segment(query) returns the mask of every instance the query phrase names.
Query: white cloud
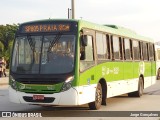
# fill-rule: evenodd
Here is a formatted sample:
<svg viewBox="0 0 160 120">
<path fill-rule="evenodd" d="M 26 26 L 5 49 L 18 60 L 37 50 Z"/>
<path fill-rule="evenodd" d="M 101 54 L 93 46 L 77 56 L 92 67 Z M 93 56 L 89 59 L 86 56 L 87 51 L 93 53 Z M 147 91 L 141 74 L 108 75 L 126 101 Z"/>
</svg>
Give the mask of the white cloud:
<svg viewBox="0 0 160 120">
<path fill-rule="evenodd" d="M 5 24 L 10 23 L 10 24 L 18 22 L 19 23 L 26 21 L 41 19 L 56 18 L 67 18 L 67 13 L 68 5 L 70 8 L 70 2 L 66 2 L 69 0 L 34 0 L 4 0 L 6 1 L 2 1 L 0 5 L 0 10 L 1 18 L 4 18 L 0 20 L 0 24 Z"/>
</svg>

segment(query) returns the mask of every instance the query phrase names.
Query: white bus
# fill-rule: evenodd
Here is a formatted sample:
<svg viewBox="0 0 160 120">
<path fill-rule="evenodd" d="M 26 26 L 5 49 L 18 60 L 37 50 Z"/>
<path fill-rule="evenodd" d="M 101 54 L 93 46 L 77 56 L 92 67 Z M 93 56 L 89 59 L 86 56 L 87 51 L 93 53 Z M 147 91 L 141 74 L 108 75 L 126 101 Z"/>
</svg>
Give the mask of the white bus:
<svg viewBox="0 0 160 120">
<path fill-rule="evenodd" d="M 155 47 L 156 60 L 156 64 L 157 76 L 157 80 L 160 80 L 160 45 L 156 44 Z"/>
</svg>

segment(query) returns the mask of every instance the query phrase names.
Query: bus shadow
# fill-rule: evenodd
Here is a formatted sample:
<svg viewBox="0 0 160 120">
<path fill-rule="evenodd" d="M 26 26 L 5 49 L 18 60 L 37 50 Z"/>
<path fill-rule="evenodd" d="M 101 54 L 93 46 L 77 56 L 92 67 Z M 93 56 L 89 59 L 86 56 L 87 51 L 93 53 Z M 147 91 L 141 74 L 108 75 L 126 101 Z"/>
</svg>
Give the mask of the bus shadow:
<svg viewBox="0 0 160 120">
<path fill-rule="evenodd" d="M 89 110 L 89 107 L 83 107 L 77 106 L 79 107 L 75 106 L 71 106 L 67 107 L 61 106 L 46 106 L 44 107 L 43 105 L 41 110 L 44 109 L 42 110 L 49 111 L 59 111 L 63 110 L 66 111 L 70 111 L 75 110 L 73 111 L 78 110 L 76 111 L 83 110 Z"/>
<path fill-rule="evenodd" d="M 116 98 L 128 98 L 128 94 L 124 94 L 122 95 L 113 97 Z"/>
<path fill-rule="evenodd" d="M 143 93 L 145 94 L 143 95 L 160 95 L 160 89 L 156 90 Z"/>
</svg>

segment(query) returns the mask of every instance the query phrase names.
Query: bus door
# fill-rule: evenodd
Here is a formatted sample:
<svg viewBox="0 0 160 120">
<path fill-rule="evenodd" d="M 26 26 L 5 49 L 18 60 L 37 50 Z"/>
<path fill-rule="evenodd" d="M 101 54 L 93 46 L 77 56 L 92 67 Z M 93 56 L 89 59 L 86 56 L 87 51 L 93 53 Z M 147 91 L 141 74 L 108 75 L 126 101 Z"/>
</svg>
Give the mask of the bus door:
<svg viewBox="0 0 160 120">
<path fill-rule="evenodd" d="M 83 34 L 81 35 L 80 44 L 80 71 L 79 88 L 82 92 L 80 93 L 83 93 L 79 95 L 79 100 L 80 104 L 81 104 L 93 101 L 95 96 L 95 89 L 96 85 L 95 78 L 95 68 L 94 66 L 96 65 L 95 60 L 95 51 L 94 53 L 95 45 L 95 31 L 86 29 L 83 29 Z"/>
</svg>

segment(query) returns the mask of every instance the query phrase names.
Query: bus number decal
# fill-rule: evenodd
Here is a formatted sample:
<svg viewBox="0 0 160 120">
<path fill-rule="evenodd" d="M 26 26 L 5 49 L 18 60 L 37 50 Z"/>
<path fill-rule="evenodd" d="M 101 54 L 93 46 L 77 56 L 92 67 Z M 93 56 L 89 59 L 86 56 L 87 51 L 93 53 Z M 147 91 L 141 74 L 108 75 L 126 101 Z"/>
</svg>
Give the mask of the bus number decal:
<svg viewBox="0 0 160 120">
<path fill-rule="evenodd" d="M 112 69 L 105 66 L 103 66 L 102 69 L 102 75 L 105 76 L 103 75 L 114 74 L 119 74 L 119 67 L 115 67 Z"/>
</svg>

